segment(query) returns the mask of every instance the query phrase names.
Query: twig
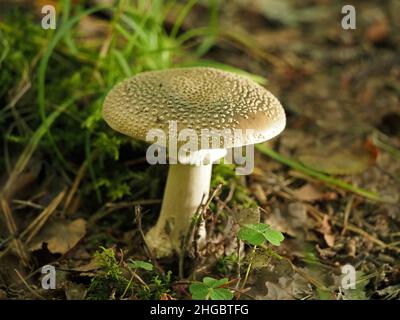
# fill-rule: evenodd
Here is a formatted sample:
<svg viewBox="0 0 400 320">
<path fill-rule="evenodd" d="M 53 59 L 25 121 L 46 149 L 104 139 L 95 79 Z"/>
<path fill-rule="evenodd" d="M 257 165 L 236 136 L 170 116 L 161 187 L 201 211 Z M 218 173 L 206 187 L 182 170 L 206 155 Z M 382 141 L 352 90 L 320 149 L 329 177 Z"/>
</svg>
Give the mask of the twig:
<svg viewBox="0 0 400 320">
<path fill-rule="evenodd" d="M 325 291 L 328 291 L 328 287 L 327 289 L 326 286 L 305 272 L 301 270 L 301 269 L 294 265 L 290 259 L 286 257 L 283 258 L 286 259 L 290 265 L 292 269 L 316 287 Z"/>
<path fill-rule="evenodd" d="M 152 262 L 153 260 L 154 262 L 154 258 L 151 251 L 148 246 L 146 241 L 144 233 L 142 228 L 141 219 L 141 210 L 140 205 L 135 205 L 135 221 L 137 225 L 138 229 L 139 232 L 141 236 L 146 250 L 148 255 Z"/>
<path fill-rule="evenodd" d="M 98 149 L 97 149 L 91 153 L 90 154 L 83 163 L 80 168 L 73 182 L 69 192 L 66 198 L 63 209 L 62 213 L 64 216 L 67 212 L 74 196 L 77 191 L 80 184 L 87 170 L 89 164 L 97 158 L 99 154 Z"/>
<path fill-rule="evenodd" d="M 346 205 L 344 215 L 343 228 L 341 232 L 342 235 L 344 235 L 346 231 L 348 224 L 348 222 L 351 211 L 353 205 L 354 197 L 351 196 L 350 199 Z"/>
<path fill-rule="evenodd" d="M 183 269 L 184 259 L 185 253 L 189 244 L 190 239 L 194 230 L 200 219 L 202 217 L 212 201 L 217 195 L 220 191 L 222 187 L 222 184 L 219 184 L 215 189 L 212 194 L 204 205 L 200 205 L 197 209 L 195 214 L 194 215 L 190 226 L 188 231 L 185 236 L 182 242 L 182 249 L 179 256 L 179 275 L 180 279 L 184 279 Z M 203 194 L 203 198 L 201 202 L 205 201 L 204 200 L 204 196 Z"/>
<path fill-rule="evenodd" d="M 26 207 L 31 207 L 37 209 L 43 210 L 45 208 L 41 205 L 37 204 L 30 201 L 21 200 L 17 199 L 15 199 L 10 202 L 14 203 L 19 205 L 21 206 L 15 206 L 14 208 L 15 210 L 18 209 Z"/>
<path fill-rule="evenodd" d="M 84 162 L 79 169 L 79 170 L 73 182 L 69 192 L 68 192 L 63 208 L 62 213 L 64 216 L 67 211 L 78 188 L 80 183 L 84 176 L 86 172 L 87 166 L 87 161 L 84 161 Z"/>
<path fill-rule="evenodd" d="M 182 279 L 184 278 L 183 265 L 184 267 L 184 259 L 185 253 L 189 244 L 190 239 L 193 232 L 196 226 L 199 222 L 201 216 L 202 210 L 203 205 L 199 204 L 201 205 L 197 208 L 196 212 L 193 217 L 191 223 L 187 232 L 182 242 L 182 247 L 181 251 L 179 255 L 179 262 L 178 266 L 179 272 L 179 278 Z M 201 202 L 203 202 L 205 197 L 205 195 L 203 195 Z"/>
<path fill-rule="evenodd" d="M 11 210 L 7 202 L 4 197 L 1 196 L 0 200 L 1 202 L 1 206 L 5 222 L 6 226 L 8 230 L 11 235 L 15 235 L 17 231 L 16 223 L 15 222 L 12 215 Z"/>
<path fill-rule="evenodd" d="M 241 289 L 243 290 L 247 282 L 249 274 L 250 274 L 251 269 L 255 255 L 257 248 L 256 244 L 253 248 L 250 259 L 249 264 L 246 271 L 245 277 L 243 281 L 242 287 Z M 238 298 L 239 300 L 240 296 L 240 294 Z"/>
<path fill-rule="evenodd" d="M 21 239 L 26 236 L 28 237 L 25 241 L 26 244 L 30 242 L 32 239 L 40 230 L 44 225 L 49 218 L 63 199 L 65 195 L 66 191 L 64 190 L 58 194 L 42 212 L 42 213 L 37 216 L 34 221 L 33 220 L 24 231 L 20 234 L 19 238 Z"/>
<path fill-rule="evenodd" d="M 241 241 L 238 236 L 236 240 L 237 242 L 237 248 L 238 246 L 237 253 L 238 257 L 237 268 L 237 276 L 240 280 L 241 272 Z M 235 288 L 238 289 L 239 287 L 240 282 L 239 280 L 236 284 Z"/>
<path fill-rule="evenodd" d="M 124 202 L 113 204 L 115 203 L 109 203 L 105 204 L 102 208 L 95 213 L 89 218 L 88 223 L 92 225 L 96 223 L 98 220 L 102 219 L 111 213 L 120 209 L 127 208 L 131 208 L 138 205 L 142 206 L 147 205 L 152 205 L 161 203 L 162 200 L 158 199 L 148 199 L 146 200 L 140 200 L 128 202 Z"/>
<path fill-rule="evenodd" d="M 135 205 L 135 221 L 137 225 L 138 230 L 142 238 L 147 256 L 148 256 L 154 266 L 159 270 L 164 278 L 165 274 L 164 270 L 160 267 L 152 253 L 146 241 L 144 233 L 142 228 L 141 217 L 141 210 L 140 205 Z"/>
<path fill-rule="evenodd" d="M 20 240 L 16 238 L 17 230 L 16 224 L 13 218 L 11 210 L 5 198 L 0 194 L 0 204 L 1 210 L 3 214 L 6 226 L 8 230 L 9 234 L 13 239 L 9 244 L 9 248 L 12 244 L 13 245 L 24 266 L 27 267 L 29 264 L 29 258 L 25 250 L 23 245 Z"/>
<path fill-rule="evenodd" d="M 384 249 L 391 249 L 397 252 L 400 252 L 400 248 L 392 245 L 391 244 L 387 244 L 373 236 L 369 234 L 365 231 L 349 223 L 348 224 L 346 228 L 347 228 L 347 230 L 357 233 L 365 238 L 370 241 L 376 244 Z M 314 216 L 317 220 L 321 220 L 324 214 L 312 206 L 308 205 L 307 208 L 307 212 Z M 335 224 L 339 226 L 343 227 L 343 222 L 339 219 L 334 217 L 330 217 L 331 221 Z"/>
<path fill-rule="evenodd" d="M 237 296 L 236 298 L 238 301 L 241 295 L 245 295 L 246 296 L 252 300 L 256 300 L 255 298 L 246 292 L 247 291 L 249 290 L 247 290 L 245 291 L 241 289 L 237 289 L 235 286 L 235 288 L 231 288 L 229 289 L 239 294 Z"/>
<path fill-rule="evenodd" d="M 39 294 L 34 290 L 30 287 L 30 286 L 18 271 L 19 270 L 15 269 L 14 270 L 22 282 L 27 288 L 31 293 L 37 297 L 42 300 L 47 300 L 44 297 Z"/>
<path fill-rule="evenodd" d="M 224 201 L 225 204 L 228 204 L 232 199 L 234 195 L 236 187 L 236 184 L 235 183 L 231 183 L 230 185 L 230 189 L 228 194 Z"/>
</svg>

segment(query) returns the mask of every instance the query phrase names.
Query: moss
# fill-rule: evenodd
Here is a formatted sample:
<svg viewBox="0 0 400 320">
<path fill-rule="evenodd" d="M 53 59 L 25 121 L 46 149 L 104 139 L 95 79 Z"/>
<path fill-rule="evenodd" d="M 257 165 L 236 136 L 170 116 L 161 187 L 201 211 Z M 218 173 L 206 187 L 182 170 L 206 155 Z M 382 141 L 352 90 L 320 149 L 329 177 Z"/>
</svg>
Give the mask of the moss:
<svg viewBox="0 0 400 320">
<path fill-rule="evenodd" d="M 115 256 L 115 252 L 111 249 L 107 249 L 102 246 L 101 251 L 96 252 L 95 257 L 96 262 L 100 269 L 96 273 L 96 275 L 92 278 L 91 283 L 88 290 L 87 298 L 90 300 L 104 300 L 109 299 L 113 295 L 117 297 L 123 293 L 129 282 L 123 275 L 120 267 L 117 261 Z"/>
</svg>

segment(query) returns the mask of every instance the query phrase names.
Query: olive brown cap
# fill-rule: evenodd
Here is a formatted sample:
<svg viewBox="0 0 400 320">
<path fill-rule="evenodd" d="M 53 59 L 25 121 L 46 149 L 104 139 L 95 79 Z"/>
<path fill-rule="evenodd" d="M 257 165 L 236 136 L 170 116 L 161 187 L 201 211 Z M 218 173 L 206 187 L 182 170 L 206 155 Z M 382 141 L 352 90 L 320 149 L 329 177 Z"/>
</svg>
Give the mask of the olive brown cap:
<svg viewBox="0 0 400 320">
<path fill-rule="evenodd" d="M 226 148 L 235 147 L 262 142 L 270 139 L 277 135 L 284 129 L 286 122 L 285 112 L 279 101 L 267 90 L 250 79 L 229 72 L 207 67 L 188 67 L 145 72 L 124 80 L 115 86 L 106 97 L 103 108 L 103 117 L 110 127 L 119 132 L 144 141 L 149 130 L 154 129 L 160 129 L 167 133 L 170 121 L 176 121 L 178 133 L 181 129 L 194 129 L 201 140 L 203 129 L 233 132 L 238 129 L 242 129 L 242 135 L 235 135 L 231 142 L 221 141 L 220 148 Z"/>
</svg>

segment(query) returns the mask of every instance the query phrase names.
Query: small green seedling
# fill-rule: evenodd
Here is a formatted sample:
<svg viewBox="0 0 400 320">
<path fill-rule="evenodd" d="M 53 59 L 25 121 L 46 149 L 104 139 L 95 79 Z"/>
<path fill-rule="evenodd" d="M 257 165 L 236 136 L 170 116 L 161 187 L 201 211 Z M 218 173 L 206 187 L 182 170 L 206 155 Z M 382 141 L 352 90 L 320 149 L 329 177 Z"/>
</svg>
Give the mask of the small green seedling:
<svg viewBox="0 0 400 320">
<path fill-rule="evenodd" d="M 245 241 L 251 245 L 258 246 L 262 244 L 266 241 L 270 243 L 275 246 L 279 246 L 284 239 L 284 237 L 282 233 L 278 231 L 273 229 L 267 224 L 261 223 L 255 224 L 247 224 L 241 228 L 238 235 L 239 239 Z"/>
<path fill-rule="evenodd" d="M 130 259 L 128 264 L 129 268 L 134 269 L 132 270 L 141 269 L 148 271 L 152 271 L 153 270 L 153 266 L 151 263 L 143 261 L 138 260 L 134 260 Z"/>
<path fill-rule="evenodd" d="M 274 246 L 279 246 L 284 239 L 284 237 L 282 233 L 276 230 L 272 229 L 270 225 L 262 223 L 258 223 L 256 224 L 248 224 L 243 226 L 240 230 L 238 234 L 238 238 L 243 241 L 244 241 L 253 246 L 252 254 L 251 255 L 249 264 L 248 264 L 244 280 L 243 279 L 242 289 L 244 289 L 253 264 L 253 260 L 258 246 L 262 246 L 266 240 Z"/>
<path fill-rule="evenodd" d="M 202 282 L 196 282 L 191 284 L 189 290 L 192 295 L 192 300 L 232 300 L 233 296 L 232 292 L 228 289 L 221 287 L 229 282 L 228 278 L 216 279 L 209 277 L 205 277 Z"/>
</svg>

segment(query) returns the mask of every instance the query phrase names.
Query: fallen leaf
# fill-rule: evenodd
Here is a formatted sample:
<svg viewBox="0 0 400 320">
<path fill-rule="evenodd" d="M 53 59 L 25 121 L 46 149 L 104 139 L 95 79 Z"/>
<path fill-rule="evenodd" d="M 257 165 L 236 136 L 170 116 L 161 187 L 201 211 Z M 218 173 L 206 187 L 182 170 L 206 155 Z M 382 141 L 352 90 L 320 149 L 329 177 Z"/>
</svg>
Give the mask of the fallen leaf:
<svg viewBox="0 0 400 320">
<path fill-rule="evenodd" d="M 252 192 L 253 193 L 257 200 L 260 204 L 265 204 L 267 201 L 266 193 L 261 184 L 258 183 L 254 183 L 251 188 Z"/>
<path fill-rule="evenodd" d="M 303 203 L 299 202 L 293 202 L 295 203 L 290 203 L 288 206 L 289 218 L 291 221 L 291 226 L 295 228 L 301 228 L 305 226 L 307 222 L 307 216 L 306 207 Z"/>
<path fill-rule="evenodd" d="M 233 217 L 236 223 L 242 226 L 249 224 L 256 224 L 260 222 L 260 211 L 259 207 L 254 207 L 256 208 L 240 208 L 233 213 Z"/>
<path fill-rule="evenodd" d="M 166 293 L 162 293 L 160 296 L 160 300 L 176 300 L 176 298 L 175 298 L 170 295 Z"/>
<path fill-rule="evenodd" d="M 284 25 L 293 26 L 303 23 L 307 23 L 311 22 L 325 19 L 329 16 L 329 12 L 326 8 L 322 7 L 316 7 L 298 8 L 290 3 L 286 1 L 274 0 L 264 0 L 256 2 L 258 4 L 259 10 L 266 18 L 276 21 L 278 21 Z"/>
<path fill-rule="evenodd" d="M 6 300 L 8 296 L 7 295 L 7 294 L 4 290 L 0 289 L 0 300 Z"/>
<path fill-rule="evenodd" d="M 86 221 L 83 219 L 77 219 L 71 222 L 60 220 L 56 220 L 49 222 L 33 240 L 30 246 L 31 251 L 38 250 L 42 248 L 43 243 L 47 243 L 47 247 L 50 252 L 53 253 L 65 254 L 67 252 L 76 245 L 85 234 L 86 230 Z"/>
<path fill-rule="evenodd" d="M 323 235 L 325 241 L 329 247 L 333 247 L 335 242 L 335 237 L 333 233 L 332 232 L 331 226 L 329 222 L 329 217 L 326 215 L 325 214 L 321 223 L 321 226 L 319 230 Z"/>
<path fill-rule="evenodd" d="M 99 267 L 95 260 L 93 260 L 88 263 L 80 266 L 70 269 L 71 271 L 82 272 L 87 272 L 92 271 L 98 269 L 99 269 Z"/>
<path fill-rule="evenodd" d="M 376 21 L 371 25 L 370 25 L 366 31 L 365 37 L 370 43 L 375 44 L 381 43 L 387 40 L 389 36 L 390 32 L 390 28 L 387 19 L 383 17 L 383 18 L 380 19 Z"/>
<path fill-rule="evenodd" d="M 85 299 L 87 292 L 87 288 L 82 284 L 77 284 L 72 282 L 68 282 L 64 284 L 64 288 L 67 301 L 68 300 L 81 300 Z"/>
<path fill-rule="evenodd" d="M 300 299 L 304 297 L 311 296 L 313 295 L 313 291 L 311 286 L 309 284 L 303 277 L 296 273 L 291 276 L 280 276 L 277 283 L 268 281 L 265 282 L 265 285 L 268 291 L 265 296 L 259 296 L 256 298 L 260 298 L 263 300 L 289 300 Z"/>
<path fill-rule="evenodd" d="M 296 198 L 302 201 L 306 201 L 311 202 L 318 200 L 320 200 L 324 198 L 324 194 L 315 188 L 312 184 L 308 183 L 309 184 L 306 184 L 300 188 L 293 190 L 292 191 L 292 192 Z"/>
<path fill-rule="evenodd" d="M 304 204 L 300 202 L 296 202 L 294 203 L 290 203 L 287 207 L 278 208 L 274 208 L 270 215 L 267 216 L 265 222 L 272 226 L 271 227 L 289 235 L 296 238 L 301 239 L 304 237 L 304 230 L 308 228 L 309 221 L 307 218 L 306 208 Z"/>
<path fill-rule="evenodd" d="M 373 157 L 367 148 L 360 146 L 356 146 L 351 148 L 345 149 L 342 147 L 337 147 L 331 148 L 328 146 L 324 146 L 313 150 L 305 150 L 308 154 L 303 154 L 298 157 L 299 161 L 305 165 L 321 172 L 336 175 L 342 175 L 357 174 L 366 170 L 373 162 Z"/>
<path fill-rule="evenodd" d="M 268 289 L 268 293 L 266 297 L 264 297 L 264 299 L 273 300 L 293 300 L 294 298 L 292 294 L 292 291 L 290 287 L 291 286 L 283 287 L 271 282 L 266 282 L 265 285 Z"/>
</svg>

